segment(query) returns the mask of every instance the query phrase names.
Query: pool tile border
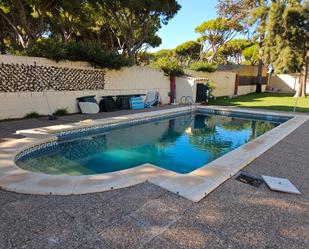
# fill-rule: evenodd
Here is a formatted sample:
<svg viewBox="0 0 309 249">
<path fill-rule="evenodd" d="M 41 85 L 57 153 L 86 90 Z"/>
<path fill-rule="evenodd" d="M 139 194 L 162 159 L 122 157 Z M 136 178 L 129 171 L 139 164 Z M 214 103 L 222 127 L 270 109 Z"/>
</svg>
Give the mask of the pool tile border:
<svg viewBox="0 0 309 249">
<path fill-rule="evenodd" d="M 146 181 L 153 183 L 195 202 L 200 200 L 256 158 L 262 154 L 308 120 L 308 116 L 251 110 L 233 109 L 221 107 L 203 106 L 184 107 L 116 117 L 97 120 L 87 120 L 75 123 L 20 131 L 18 133 L 29 137 L 9 141 L 0 144 L 0 187 L 6 190 L 29 194 L 54 195 L 82 194 L 105 191 L 112 189 L 128 187 Z M 81 133 L 94 132 L 94 130 L 116 128 L 148 121 L 161 119 L 167 116 L 177 115 L 196 110 L 202 112 L 226 115 L 233 115 L 239 117 L 250 115 L 257 118 L 263 117 L 267 119 L 276 117 L 280 120 L 288 120 L 270 131 L 194 171 L 188 174 L 180 174 L 149 164 L 145 164 L 129 169 L 111 173 L 81 176 L 51 175 L 23 170 L 16 165 L 15 161 L 38 150 L 50 149 L 58 144 L 58 140 L 71 138 L 71 134 L 77 134 L 77 130 Z"/>
</svg>

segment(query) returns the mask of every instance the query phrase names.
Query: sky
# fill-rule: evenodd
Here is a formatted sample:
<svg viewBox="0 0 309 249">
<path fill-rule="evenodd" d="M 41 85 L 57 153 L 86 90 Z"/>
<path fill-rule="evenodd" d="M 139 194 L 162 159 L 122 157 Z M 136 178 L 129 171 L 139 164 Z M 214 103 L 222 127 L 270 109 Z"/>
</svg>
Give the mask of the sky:
<svg viewBox="0 0 309 249">
<path fill-rule="evenodd" d="M 151 52 L 157 51 L 161 49 L 167 49 L 174 48 L 178 45 L 186 41 L 191 40 L 195 40 L 199 37 L 198 33 L 195 33 L 195 27 L 206 21 L 210 19 L 216 18 L 216 11 L 215 7 L 217 3 L 217 0 L 176 0 L 182 6 L 180 10 L 169 23 L 161 28 L 158 33 L 162 40 L 160 47 L 150 49 Z"/>
</svg>

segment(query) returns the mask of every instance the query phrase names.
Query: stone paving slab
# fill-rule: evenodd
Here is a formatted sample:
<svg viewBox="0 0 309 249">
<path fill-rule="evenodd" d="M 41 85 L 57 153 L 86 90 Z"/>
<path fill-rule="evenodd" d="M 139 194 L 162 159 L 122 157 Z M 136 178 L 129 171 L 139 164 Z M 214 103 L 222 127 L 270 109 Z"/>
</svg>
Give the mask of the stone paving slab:
<svg viewBox="0 0 309 249">
<path fill-rule="evenodd" d="M 180 219 L 173 224 L 166 230 L 160 234 L 160 237 L 171 242 L 180 248 L 186 249 L 187 248 L 198 249 L 203 248 L 215 238 L 215 233 L 198 223 L 193 220 L 187 219 Z"/>
<path fill-rule="evenodd" d="M 183 249 L 179 247 L 171 241 L 170 240 L 166 240 L 162 238 L 159 236 L 156 237 L 152 239 L 152 240 L 145 244 L 140 247 L 142 249 L 157 249 L 161 248 L 168 249 Z"/>
<path fill-rule="evenodd" d="M 0 249 L 23 248 L 39 249 L 52 248 L 101 248 L 162 248 L 166 249 L 197 248 L 205 249 L 222 248 L 268 248 L 309 249 L 309 169 L 307 148 L 309 148 L 309 122 L 307 122 L 247 166 L 244 170 L 257 174 L 275 175 L 281 177 L 287 177 L 302 191 L 301 195 L 295 195 L 272 192 L 264 185 L 257 188 L 238 182 L 233 178 L 227 181 L 201 201 L 197 203 L 193 203 L 185 199 L 148 182 L 128 188 L 93 194 L 65 196 L 39 196 L 18 194 L 0 190 Z M 3 139 L 9 138 L 11 134 L 5 132 Z"/>
</svg>

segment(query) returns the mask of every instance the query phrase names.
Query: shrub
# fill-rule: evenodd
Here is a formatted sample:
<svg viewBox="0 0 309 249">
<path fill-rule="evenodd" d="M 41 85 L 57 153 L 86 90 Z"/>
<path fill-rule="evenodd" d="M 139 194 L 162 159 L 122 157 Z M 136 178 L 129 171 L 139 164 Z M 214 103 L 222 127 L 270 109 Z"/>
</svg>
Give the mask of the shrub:
<svg viewBox="0 0 309 249">
<path fill-rule="evenodd" d="M 189 67 L 190 70 L 206 72 L 215 72 L 217 69 L 217 65 L 208 63 L 206 62 L 193 62 Z"/>
<path fill-rule="evenodd" d="M 57 109 L 53 114 L 53 115 L 58 116 L 64 116 L 68 114 L 68 112 L 67 108 L 62 108 L 64 109 Z"/>
<path fill-rule="evenodd" d="M 73 42 L 63 43 L 55 42 L 51 40 L 45 40 L 37 43 L 26 50 L 26 54 L 29 56 L 35 56 L 49 58 L 58 61 L 62 60 L 79 61 L 85 61 L 90 63 L 91 65 L 101 67 L 101 68 L 118 69 L 124 66 L 129 66 L 133 63 L 125 56 L 120 54 L 116 51 L 107 51 L 103 50 L 99 43 L 91 42 Z"/>
<path fill-rule="evenodd" d="M 23 117 L 26 118 L 37 118 L 41 116 L 41 115 L 36 112 L 31 112 L 27 114 Z"/>
<path fill-rule="evenodd" d="M 208 83 L 209 92 L 209 96 L 210 98 L 214 98 L 215 97 L 214 92 L 214 91 L 216 87 L 213 81 L 208 81 L 207 85 Z"/>
<path fill-rule="evenodd" d="M 168 75 L 183 75 L 184 73 L 182 66 L 181 66 L 179 61 L 175 58 L 166 56 L 167 57 L 162 57 L 157 59 L 156 61 L 151 64 L 153 66 L 161 69 Z"/>
</svg>

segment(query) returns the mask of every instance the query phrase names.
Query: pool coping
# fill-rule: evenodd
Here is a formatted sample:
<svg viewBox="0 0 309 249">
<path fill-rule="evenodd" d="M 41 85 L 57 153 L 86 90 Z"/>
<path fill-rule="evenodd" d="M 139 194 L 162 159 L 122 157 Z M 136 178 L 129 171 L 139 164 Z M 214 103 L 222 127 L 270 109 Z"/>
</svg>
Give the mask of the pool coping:
<svg viewBox="0 0 309 249">
<path fill-rule="evenodd" d="M 304 115 L 279 113 L 266 111 L 241 109 L 212 106 L 189 106 L 176 108 L 114 117 L 95 120 L 86 120 L 70 124 L 51 126 L 33 129 L 18 131 L 17 133 L 27 137 L 20 139 L 14 139 L 0 144 L 0 187 L 5 190 L 28 194 L 51 195 L 59 195 L 82 194 L 106 191 L 113 189 L 123 188 L 135 185 L 142 182 L 148 181 L 195 202 L 200 200 L 259 156 L 265 152 L 309 119 L 309 117 Z M 288 120 L 268 132 L 207 164 L 187 174 L 180 174 L 148 163 L 132 168 L 120 171 L 102 174 L 77 176 L 59 175 L 48 175 L 43 173 L 27 171 L 20 168 L 15 164 L 15 159 L 18 154 L 26 149 L 44 143 L 58 140 L 54 133 L 82 128 L 92 127 L 98 125 L 112 124 L 150 117 L 166 115 L 181 112 L 189 111 L 191 108 L 226 111 L 255 114 L 273 115 L 283 117 L 292 117 Z"/>
</svg>

